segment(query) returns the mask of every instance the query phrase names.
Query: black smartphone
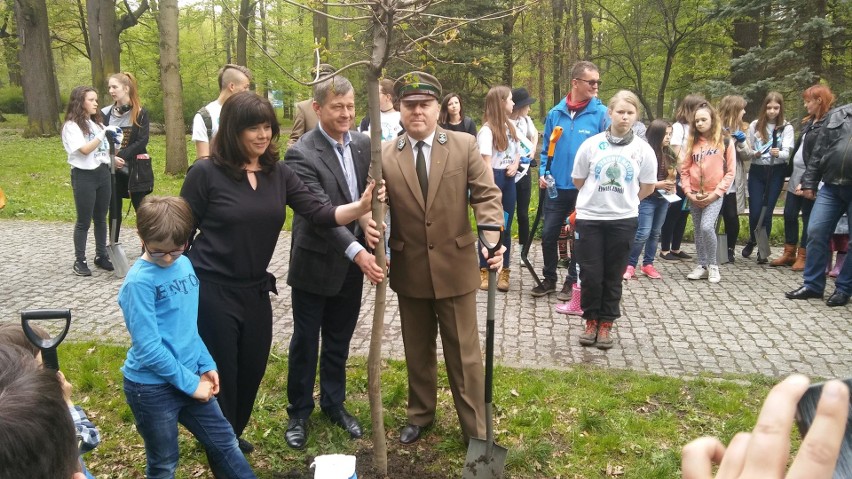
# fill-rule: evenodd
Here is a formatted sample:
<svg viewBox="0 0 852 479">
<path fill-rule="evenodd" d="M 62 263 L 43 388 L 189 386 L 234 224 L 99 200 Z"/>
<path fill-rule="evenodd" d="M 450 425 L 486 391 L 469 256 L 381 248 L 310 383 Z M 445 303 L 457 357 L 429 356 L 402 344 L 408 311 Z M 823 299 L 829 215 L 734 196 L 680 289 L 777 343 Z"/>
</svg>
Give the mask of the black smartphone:
<svg viewBox="0 0 852 479">
<path fill-rule="evenodd" d="M 823 383 L 818 383 L 810 386 L 798 403 L 795 420 L 802 438 L 806 436 L 809 428 L 813 421 L 815 415 L 818 402 L 821 396 Z M 845 479 L 852 478 L 852 397 L 850 397 L 850 413 L 847 419 L 844 436 L 833 477 L 835 479 Z M 852 392 L 852 378 L 842 380 Z"/>
</svg>

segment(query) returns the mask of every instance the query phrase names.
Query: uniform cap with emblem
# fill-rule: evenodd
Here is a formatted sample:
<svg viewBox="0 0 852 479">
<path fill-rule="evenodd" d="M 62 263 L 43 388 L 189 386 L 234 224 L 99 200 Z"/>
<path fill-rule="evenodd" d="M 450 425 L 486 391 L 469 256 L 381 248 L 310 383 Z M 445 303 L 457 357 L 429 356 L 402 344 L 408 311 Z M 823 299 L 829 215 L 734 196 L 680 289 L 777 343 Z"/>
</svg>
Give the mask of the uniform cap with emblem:
<svg viewBox="0 0 852 479">
<path fill-rule="evenodd" d="M 401 101 L 424 101 L 434 99 L 440 102 L 442 86 L 435 77 L 426 73 L 418 71 L 413 71 L 402 76 L 396 80 L 394 87 L 397 97 Z"/>
</svg>

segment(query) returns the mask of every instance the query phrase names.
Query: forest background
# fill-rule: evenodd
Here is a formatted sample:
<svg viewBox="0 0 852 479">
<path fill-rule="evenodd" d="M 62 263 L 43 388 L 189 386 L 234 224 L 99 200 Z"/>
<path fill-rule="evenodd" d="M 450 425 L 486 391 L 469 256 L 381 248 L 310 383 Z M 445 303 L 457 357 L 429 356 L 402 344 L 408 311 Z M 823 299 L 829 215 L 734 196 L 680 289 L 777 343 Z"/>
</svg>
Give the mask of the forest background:
<svg viewBox="0 0 852 479">
<path fill-rule="evenodd" d="M 643 104 L 645 122 L 660 117 L 671 119 L 679 99 L 696 91 L 715 101 L 725 94 L 741 94 L 749 100 L 746 119 L 753 118 L 766 91 L 778 90 L 786 97 L 788 119 L 802 118 L 801 90 L 819 81 L 829 84 L 842 104 L 852 101 L 852 2 L 845 0 L 413 0 L 405 3 L 421 11 L 398 25 L 390 39 L 392 53 L 384 74 L 391 79 L 414 69 L 435 73 L 446 91 L 460 92 L 467 115 L 480 119 L 484 95 L 491 86 L 501 84 L 526 87 L 537 100 L 530 115 L 542 121 L 548 109 L 567 93 L 571 63 L 584 58 L 599 64 L 602 76 L 601 98 L 608 99 L 618 88 L 635 91 Z M 363 14 L 365 5 L 394 2 L 387 0 L 322 2 L 309 0 L 65 0 L 5 0 L 1 29 L 3 60 L 0 64 L 0 113 L 27 113 L 30 121 L 24 136 L 56 135 L 68 94 L 74 86 L 88 84 L 99 90 L 106 105 L 106 77 L 116 71 L 130 71 L 138 77 L 142 101 L 155 123 L 182 120 L 185 131 L 197 109 L 218 96 L 216 72 L 223 63 L 245 64 L 253 71 L 256 91 L 274 97 L 284 118 L 291 116 L 293 103 L 310 97 L 310 72 L 317 47 L 322 60 L 339 68 L 371 56 L 371 22 Z M 355 67 L 343 73 L 356 85 L 359 118 L 366 114 L 365 69 Z M 177 174 L 186 168 L 186 158 L 169 158 L 165 170 Z M 179 73 L 180 82 L 167 83 L 163 77 Z"/>
</svg>

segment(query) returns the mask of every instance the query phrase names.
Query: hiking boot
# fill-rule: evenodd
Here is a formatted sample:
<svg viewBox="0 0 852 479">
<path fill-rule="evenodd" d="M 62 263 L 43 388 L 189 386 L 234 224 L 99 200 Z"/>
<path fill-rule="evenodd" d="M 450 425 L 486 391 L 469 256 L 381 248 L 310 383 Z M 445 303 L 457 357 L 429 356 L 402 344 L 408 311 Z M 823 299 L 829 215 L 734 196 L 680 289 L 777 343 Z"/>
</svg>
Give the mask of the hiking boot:
<svg viewBox="0 0 852 479">
<path fill-rule="evenodd" d="M 719 270 L 719 266 L 714 264 L 710 264 L 707 269 L 708 273 L 708 281 L 711 283 L 716 283 L 720 282 L 721 278 L 720 272 Z"/>
<path fill-rule="evenodd" d="M 641 271 L 646 277 L 653 279 L 661 279 L 662 277 L 660 273 L 656 270 L 653 264 L 642 265 Z"/>
<path fill-rule="evenodd" d="M 560 291 L 557 293 L 556 298 L 561 301 L 568 301 L 571 299 L 572 291 L 572 287 L 575 283 L 569 279 L 563 285 Z"/>
<path fill-rule="evenodd" d="M 109 271 L 113 271 L 114 267 L 110 260 L 107 256 L 96 256 L 94 260 L 94 264 L 100 268 Z"/>
<path fill-rule="evenodd" d="M 694 270 L 687 275 L 687 279 L 693 280 L 697 280 L 704 279 L 708 278 L 708 270 L 704 266 L 698 265 Z"/>
<path fill-rule="evenodd" d="M 749 258 L 751 255 L 757 243 L 749 242 L 743 247 L 741 253 L 744 258 Z"/>
<path fill-rule="evenodd" d="M 92 276 L 92 272 L 87 265 L 86 261 L 76 260 L 73 266 L 73 271 L 75 275 L 82 276 Z"/>
<path fill-rule="evenodd" d="M 607 350 L 612 348 L 614 344 L 614 340 L 612 336 L 611 330 L 613 323 L 611 320 L 606 322 L 601 322 L 600 325 L 597 336 L 597 339 L 595 344 L 597 348 L 603 350 Z"/>
<path fill-rule="evenodd" d="M 799 247 L 797 251 L 796 259 L 791 268 L 795 272 L 800 272 L 804 271 L 806 259 L 806 247 Z"/>
<path fill-rule="evenodd" d="M 480 273 L 481 281 L 479 289 L 484 290 L 488 290 L 488 278 L 489 274 L 487 268 L 480 268 Z"/>
<path fill-rule="evenodd" d="M 500 272 L 498 276 L 497 289 L 502 292 L 509 292 L 509 288 L 510 268 L 503 268 Z"/>
<path fill-rule="evenodd" d="M 556 291 L 555 279 L 544 278 L 540 285 L 535 286 L 531 291 L 531 295 L 534 297 L 540 297 L 552 293 Z"/>
<path fill-rule="evenodd" d="M 623 275 L 623 279 L 626 280 L 634 279 L 636 277 L 635 272 L 635 267 L 633 266 L 628 265 Z"/>
<path fill-rule="evenodd" d="M 777 258 L 769 263 L 771 267 L 787 266 L 791 266 L 795 263 L 796 259 L 796 245 L 792 244 L 785 244 L 783 254 Z"/>
<path fill-rule="evenodd" d="M 598 320 L 586 320 L 585 331 L 580 335 L 579 339 L 579 343 L 584 346 L 589 346 L 594 345 L 598 336 Z"/>
</svg>

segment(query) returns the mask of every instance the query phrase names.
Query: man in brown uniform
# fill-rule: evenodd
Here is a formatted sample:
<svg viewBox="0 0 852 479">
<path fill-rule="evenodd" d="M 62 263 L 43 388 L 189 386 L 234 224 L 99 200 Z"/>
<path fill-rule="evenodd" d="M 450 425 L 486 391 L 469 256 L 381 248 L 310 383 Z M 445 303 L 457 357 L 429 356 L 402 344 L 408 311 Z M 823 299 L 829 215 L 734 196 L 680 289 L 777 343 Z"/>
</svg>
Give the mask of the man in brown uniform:
<svg viewBox="0 0 852 479">
<path fill-rule="evenodd" d="M 476 311 L 476 294 L 480 281 L 475 245 L 477 237 L 468 220 L 468 201 L 479 224 L 504 224 L 500 190 L 496 187 L 489 167 L 483 162 L 474 138 L 470 135 L 446 131 L 437 127 L 441 86 L 435 78 L 422 72 L 410 72 L 396 81 L 395 88 L 401 107 L 401 121 L 406 131 L 396 140 L 383 143 L 383 174 L 386 179 L 392 226 L 389 241 L 391 253 L 390 284 L 398 296 L 409 383 L 408 424 L 401 430 L 400 441 L 407 445 L 419 439 L 423 429 L 431 425 L 435 417 L 437 395 L 436 336 L 440 330 L 448 375 L 455 405 L 465 439 L 484 436 L 484 379 Z M 500 269 L 504 247 L 488 261 L 493 269 Z M 496 243 L 496 232 L 489 242 Z"/>
</svg>

